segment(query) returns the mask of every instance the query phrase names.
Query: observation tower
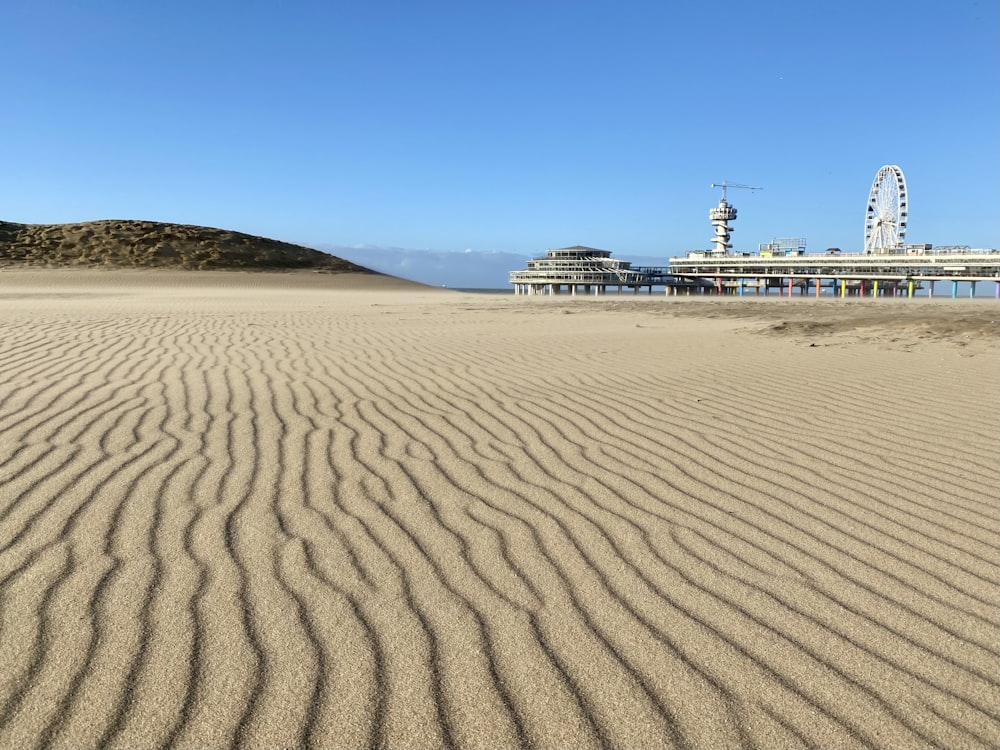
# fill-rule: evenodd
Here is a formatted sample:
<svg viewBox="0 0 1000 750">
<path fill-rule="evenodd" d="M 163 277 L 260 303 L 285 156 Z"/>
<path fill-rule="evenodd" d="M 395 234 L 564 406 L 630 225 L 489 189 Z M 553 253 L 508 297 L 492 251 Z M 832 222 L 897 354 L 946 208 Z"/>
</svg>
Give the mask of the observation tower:
<svg viewBox="0 0 1000 750">
<path fill-rule="evenodd" d="M 746 185 L 730 183 L 724 180 L 720 183 L 712 183 L 711 187 L 722 187 L 722 194 L 718 206 L 710 210 L 710 219 L 716 235 L 711 241 L 714 246 L 710 255 L 726 256 L 732 247 L 730 240 L 732 229 L 729 224 L 737 218 L 737 209 L 727 202 L 727 188 L 737 188 L 753 190 L 759 190 L 763 188 Z"/>
</svg>

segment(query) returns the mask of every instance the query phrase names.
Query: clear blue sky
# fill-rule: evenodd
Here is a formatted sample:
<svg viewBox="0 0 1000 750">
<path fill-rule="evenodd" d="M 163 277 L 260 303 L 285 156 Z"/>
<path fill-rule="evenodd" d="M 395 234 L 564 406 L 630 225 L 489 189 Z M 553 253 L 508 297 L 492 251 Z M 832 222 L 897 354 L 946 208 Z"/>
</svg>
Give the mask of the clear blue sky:
<svg viewBox="0 0 1000 750">
<path fill-rule="evenodd" d="M 401 2 L 377 0 L 346 2 L 8 0 L 3 6 L 4 42 L 0 45 L 4 156 L 0 178 L 0 219 L 32 223 L 136 218 L 218 226 L 316 246 L 356 245 L 536 255 L 551 247 L 582 244 L 613 250 L 617 256 L 663 257 L 708 247 L 712 232 L 706 215 L 720 195 L 708 185 L 722 180 L 764 186 L 763 192 L 730 191 L 740 214 L 733 237 L 737 250 L 751 250 L 775 237 L 807 237 L 809 250 L 860 250 L 867 193 L 879 166 L 899 164 L 911 192 L 908 241 L 1000 247 L 998 5 L 996 0 L 825 3 L 616 1 Z"/>
</svg>

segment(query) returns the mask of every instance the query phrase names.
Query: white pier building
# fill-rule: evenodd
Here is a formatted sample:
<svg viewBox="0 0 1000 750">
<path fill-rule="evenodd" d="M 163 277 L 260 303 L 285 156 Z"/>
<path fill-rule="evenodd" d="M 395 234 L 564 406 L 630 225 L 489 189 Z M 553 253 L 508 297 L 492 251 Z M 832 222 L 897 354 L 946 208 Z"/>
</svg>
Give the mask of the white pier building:
<svg viewBox="0 0 1000 750">
<path fill-rule="evenodd" d="M 643 270 L 633 269 L 630 262 L 611 258 L 611 252 L 578 245 L 577 246 L 548 250 L 545 256 L 528 260 L 526 269 L 508 273 L 516 295 L 540 295 L 565 293 L 576 295 L 578 291 L 584 294 L 605 294 L 610 287 L 617 287 L 619 294 L 623 288 L 631 288 L 635 293 L 641 287 L 650 285 L 650 276 Z"/>
</svg>

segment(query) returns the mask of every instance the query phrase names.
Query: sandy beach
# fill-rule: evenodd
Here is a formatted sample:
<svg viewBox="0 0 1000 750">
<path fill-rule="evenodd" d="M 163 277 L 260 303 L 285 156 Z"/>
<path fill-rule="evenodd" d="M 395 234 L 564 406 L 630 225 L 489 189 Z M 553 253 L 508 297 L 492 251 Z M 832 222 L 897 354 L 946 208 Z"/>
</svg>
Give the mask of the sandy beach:
<svg viewBox="0 0 1000 750">
<path fill-rule="evenodd" d="M 0 748 L 444 748 L 984 748 L 1000 747 L 1000 306 L 997 301 L 675 298 L 628 295 L 574 299 L 465 294 L 357 274 L 5 270 L 0 273 Z"/>
</svg>

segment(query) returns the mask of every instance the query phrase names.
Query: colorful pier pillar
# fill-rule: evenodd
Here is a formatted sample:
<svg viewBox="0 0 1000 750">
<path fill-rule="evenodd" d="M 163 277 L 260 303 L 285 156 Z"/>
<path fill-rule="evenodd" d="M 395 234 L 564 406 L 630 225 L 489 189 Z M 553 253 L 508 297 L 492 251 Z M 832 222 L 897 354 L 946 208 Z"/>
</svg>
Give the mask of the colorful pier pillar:
<svg viewBox="0 0 1000 750">
<path fill-rule="evenodd" d="M 952 286 L 951 297 L 953 299 L 957 297 L 957 290 L 958 284 L 957 280 L 953 280 L 952 282 Z"/>
<path fill-rule="evenodd" d="M 910 279 L 909 281 L 908 279 L 907 297 L 911 299 L 914 295 L 914 280 Z M 1000 288 L 1000 285 L 997 286 Z"/>
</svg>

